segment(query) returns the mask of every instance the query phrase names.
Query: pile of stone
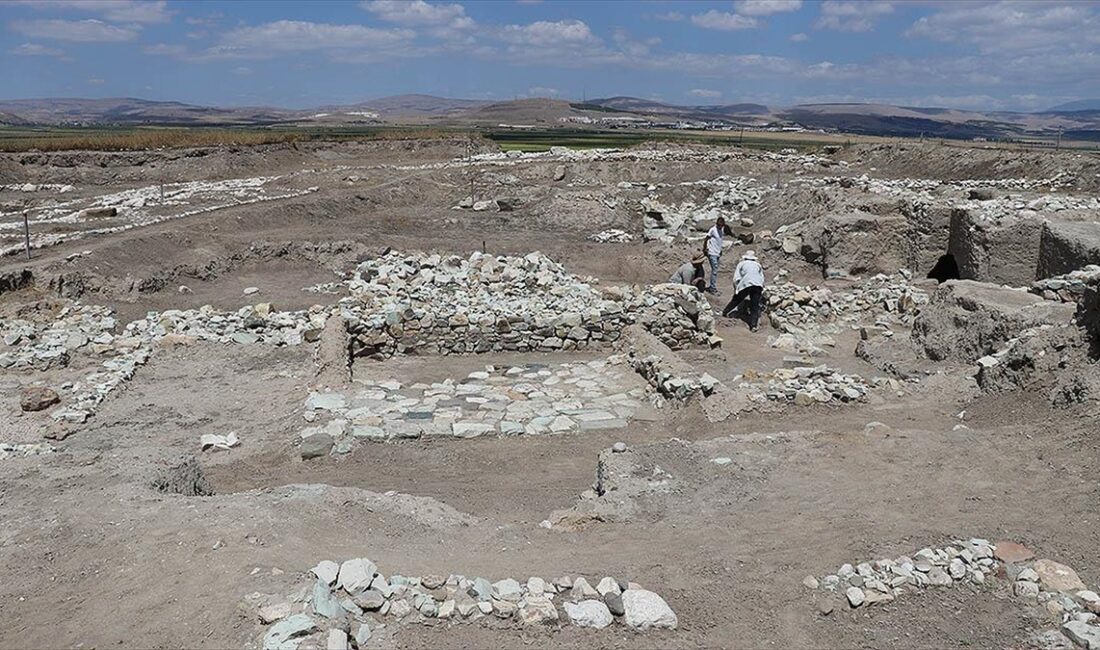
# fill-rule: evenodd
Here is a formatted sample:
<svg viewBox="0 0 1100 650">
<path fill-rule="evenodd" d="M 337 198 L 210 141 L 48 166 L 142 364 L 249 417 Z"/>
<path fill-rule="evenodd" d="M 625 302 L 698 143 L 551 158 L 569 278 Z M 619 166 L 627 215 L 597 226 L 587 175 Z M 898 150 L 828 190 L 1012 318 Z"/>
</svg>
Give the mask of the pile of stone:
<svg viewBox="0 0 1100 650">
<path fill-rule="evenodd" d="M 492 582 L 484 578 L 468 578 L 462 575 L 384 576 L 370 559 L 358 558 L 339 563 L 324 560 L 311 570 L 310 583 L 288 598 L 269 602 L 259 608 L 258 618 L 267 627 L 261 641 L 264 650 L 296 650 L 300 644 L 331 649 L 365 648 L 383 620 L 402 625 L 436 618 L 456 624 L 491 618 L 525 627 L 544 626 L 557 628 L 565 625 L 601 629 L 618 622 L 636 630 L 673 629 L 679 624 L 676 615 L 662 597 L 632 582 L 609 577 L 599 580 L 594 588 L 584 577 L 564 576 L 552 581 L 533 576 L 522 583 L 510 578 Z"/>
<path fill-rule="evenodd" d="M 67 365 L 72 354 L 81 349 L 87 349 L 97 354 L 110 351 L 115 336 L 110 332 L 118 325 L 110 308 L 92 305 L 63 307 L 53 320 L 43 323 L 20 319 L 0 321 L 0 333 L 5 351 L 0 354 L 0 368 L 11 369 L 36 369 L 40 370 Z"/>
<path fill-rule="evenodd" d="M 811 367 L 803 366 L 792 368 L 779 368 L 767 374 L 760 374 L 751 370 L 745 372 L 741 377 L 742 382 L 749 385 L 767 383 L 766 387 L 751 397 L 757 401 L 770 400 L 768 401 L 791 402 L 801 407 L 819 403 L 851 402 L 864 400 L 872 389 L 890 385 L 893 380 L 881 378 L 872 379 L 869 383 L 860 376 L 844 374 L 825 365 Z"/>
<path fill-rule="evenodd" d="M 170 334 L 211 342 L 248 344 L 259 343 L 274 345 L 297 345 L 308 339 L 315 341 L 328 317 L 329 308 L 317 305 L 305 311 L 277 311 L 268 303 L 259 303 L 228 312 L 219 311 L 208 305 L 192 310 L 168 310 L 161 312 L 150 312 L 144 320 L 135 321 L 127 325 L 126 331 L 129 335 L 154 340 Z"/>
<path fill-rule="evenodd" d="M 55 191 L 59 193 L 67 193 L 75 190 L 74 185 L 62 184 L 40 184 L 25 183 L 21 184 L 12 184 L 0 185 L 0 192 L 19 192 L 30 193 L 44 191 Z"/>
<path fill-rule="evenodd" d="M 1079 303 L 1083 297 L 1088 286 L 1100 284 L 1100 266 L 1094 265 L 1089 265 L 1081 269 L 1066 274 L 1035 281 L 1030 288 L 1030 292 L 1039 295 L 1048 300 Z"/>
<path fill-rule="evenodd" d="M 310 293 L 332 294 L 336 294 L 343 290 L 344 286 L 343 282 L 335 282 L 318 283 L 318 284 L 303 288 L 303 291 Z"/>
<path fill-rule="evenodd" d="M 6 443 L 0 443 L 0 460 L 6 460 L 12 458 L 19 458 L 40 455 L 54 452 L 56 450 L 50 444 L 42 442 L 43 443 L 18 443 L 14 444 Z"/>
<path fill-rule="evenodd" d="M 304 416 L 311 423 L 326 415 L 333 419 L 307 428 L 300 432 L 300 449 L 303 459 L 349 452 L 358 440 L 390 440 L 436 436 L 471 438 L 486 435 L 536 435 L 569 433 L 621 428 L 645 403 L 645 388 L 620 357 L 556 365 L 530 364 L 519 366 L 488 367 L 471 373 L 459 383 L 449 379 L 429 384 L 419 383 L 406 386 L 396 380 L 355 380 L 363 388 L 353 393 L 312 393 L 306 401 Z"/>
<path fill-rule="evenodd" d="M 707 342 L 715 326 L 707 301 L 691 288 L 679 285 L 659 285 L 641 290 L 630 288 L 598 289 L 595 280 L 569 275 L 561 266 L 538 252 L 519 258 L 475 253 L 468 257 L 393 253 L 361 263 L 349 285 L 352 295 L 340 301 L 341 312 L 348 324 L 355 355 L 383 358 L 402 353 L 452 354 L 498 351 L 546 351 L 582 349 L 616 341 L 624 325 L 643 321 L 649 330 L 675 348 Z"/>
<path fill-rule="evenodd" d="M 834 345 L 831 335 L 839 332 L 841 326 L 854 327 L 876 327 L 887 337 L 894 335 L 891 326 L 911 324 L 920 306 L 927 304 L 929 297 L 927 293 L 912 283 L 912 274 L 906 269 L 893 275 L 877 274 L 848 289 L 834 291 L 827 288 L 809 287 L 788 282 L 783 282 L 767 287 L 764 300 L 771 327 L 781 332 L 779 336 L 769 338 L 769 344 L 773 347 L 815 355 L 821 354 L 820 347 Z"/>
<path fill-rule="evenodd" d="M 675 206 L 662 205 L 656 196 L 648 196 L 642 199 L 640 204 L 644 220 L 643 238 L 647 241 L 657 240 L 667 243 L 702 240 L 718 217 L 723 217 L 730 223 L 736 222 L 741 213 L 762 202 L 763 197 L 769 189 L 758 186 L 754 178 L 741 176 L 737 177 L 723 176 L 713 180 L 681 184 L 696 186 L 702 185 L 714 190 L 701 206 L 689 201 Z"/>
<path fill-rule="evenodd" d="M 602 243 L 628 243 L 634 241 L 634 236 L 624 230 L 612 228 L 590 235 L 586 238 L 592 242 Z"/>
<path fill-rule="evenodd" d="M 930 587 L 949 587 L 962 584 L 983 585 L 987 580 L 1003 576 L 1012 581 L 1012 593 L 1025 601 L 1040 604 L 1060 623 L 1061 633 L 1073 643 L 1087 650 L 1100 648 L 1100 594 L 1088 589 L 1071 567 L 1048 559 L 1034 559 L 1035 555 L 1030 549 L 1011 541 L 991 542 L 985 539 L 974 538 L 956 541 L 941 549 L 923 548 L 911 557 L 879 560 L 873 563 L 845 564 L 836 573 L 820 578 L 809 576 L 802 582 L 809 588 L 843 593 L 851 609 L 890 602 L 907 591 L 918 591 Z M 1066 647 L 1064 641 L 1049 647 Z"/>
<path fill-rule="evenodd" d="M 852 608 L 891 602 L 908 589 L 916 591 L 929 587 L 944 587 L 963 582 L 980 585 L 998 569 L 998 561 L 994 555 L 996 547 L 987 540 L 975 538 L 966 541 L 956 540 L 944 548 L 924 548 L 909 556 L 841 566 L 836 573 L 819 578 L 809 576 L 803 582 L 809 588 L 843 593 Z"/>
</svg>

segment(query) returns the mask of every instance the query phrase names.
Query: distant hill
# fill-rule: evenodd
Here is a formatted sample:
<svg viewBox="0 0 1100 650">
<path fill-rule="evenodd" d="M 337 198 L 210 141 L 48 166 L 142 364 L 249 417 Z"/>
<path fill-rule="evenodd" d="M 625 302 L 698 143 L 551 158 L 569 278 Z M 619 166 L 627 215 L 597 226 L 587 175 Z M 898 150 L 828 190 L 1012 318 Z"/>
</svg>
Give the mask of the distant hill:
<svg viewBox="0 0 1100 650">
<path fill-rule="evenodd" d="M 79 98 L 0 100 L 0 111 L 14 113 L 34 122 L 42 124 L 116 124 L 120 125 L 165 124 L 195 125 L 202 124 L 258 124 L 279 122 L 292 118 L 296 113 L 291 111 L 267 108 L 222 108 L 198 106 L 177 102 L 164 102 L 130 98 L 85 99 Z"/>
<path fill-rule="evenodd" d="M 1038 113 L 970 111 L 946 108 L 853 103 L 808 104 L 789 107 L 770 107 L 752 102 L 714 105 L 678 105 L 625 96 L 595 99 L 581 103 L 557 99 L 535 98 L 496 102 L 413 94 L 367 100 L 356 104 L 295 110 L 266 107 L 208 107 L 177 102 L 124 98 L 91 99 L 73 98 L 0 100 L 0 124 L 72 124 L 132 126 L 149 125 L 216 125 L 239 126 L 371 124 L 399 122 L 456 125 L 557 126 L 563 124 L 595 124 L 612 117 L 620 124 L 629 123 L 620 118 L 635 118 L 640 122 L 694 121 L 758 127 L 796 127 L 873 135 L 957 138 L 997 138 L 1048 137 L 1061 132 L 1066 138 L 1100 140 L 1100 107 L 1100 99 L 1072 102 Z"/>
<path fill-rule="evenodd" d="M 370 100 L 348 106 L 335 107 L 340 110 L 348 110 L 373 111 L 383 117 L 389 116 L 396 117 L 427 117 L 453 115 L 490 103 L 485 101 L 447 98 L 421 94 L 407 94 Z"/>
<path fill-rule="evenodd" d="M 1046 113 L 1072 112 L 1085 111 L 1100 111 L 1100 99 L 1085 99 L 1057 105 L 1042 112 Z"/>
<path fill-rule="evenodd" d="M 0 111 L 0 125 L 7 126 L 25 126 L 31 124 L 30 121 L 15 114 L 8 112 Z"/>
<path fill-rule="evenodd" d="M 673 105 L 639 98 L 622 96 L 590 100 L 587 104 L 623 111 L 655 115 L 665 115 L 688 118 L 703 119 L 718 117 L 727 117 L 765 115 L 770 112 L 767 106 L 751 103 L 746 103 L 719 105 Z"/>
</svg>

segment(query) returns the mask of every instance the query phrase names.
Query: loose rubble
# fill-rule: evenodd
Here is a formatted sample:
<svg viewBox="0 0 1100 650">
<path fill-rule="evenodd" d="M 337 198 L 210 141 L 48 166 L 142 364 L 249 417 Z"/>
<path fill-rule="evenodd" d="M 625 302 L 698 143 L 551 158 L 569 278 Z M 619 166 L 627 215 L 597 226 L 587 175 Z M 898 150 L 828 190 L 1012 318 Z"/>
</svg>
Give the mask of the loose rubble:
<svg viewBox="0 0 1100 650">
<path fill-rule="evenodd" d="M 754 387 L 766 381 L 766 388 L 757 389 L 749 398 L 758 401 L 791 402 L 797 406 L 807 406 L 818 403 L 851 402 L 864 400 L 873 388 L 889 387 L 897 389 L 901 386 L 896 380 L 881 378 L 872 379 L 869 383 L 860 376 L 844 374 L 825 365 L 811 367 L 802 365 L 794 368 L 781 368 L 765 374 L 750 370 L 741 375 L 742 386 Z"/>
<path fill-rule="evenodd" d="M 843 327 L 857 328 L 872 327 L 885 336 L 892 336 L 894 327 L 908 327 L 920 307 L 928 303 L 928 293 L 912 284 L 912 274 L 905 269 L 892 276 L 880 274 L 871 277 L 850 288 L 834 290 L 822 287 L 808 287 L 788 282 L 780 282 L 766 288 L 764 300 L 771 327 L 781 333 L 768 339 L 770 346 L 788 351 L 817 356 L 823 355 L 822 347 L 835 345 L 833 337 Z"/>
<path fill-rule="evenodd" d="M 678 617 L 660 595 L 625 580 L 604 576 L 594 588 L 583 576 L 563 576 L 551 581 L 535 576 L 523 581 L 508 578 L 492 582 L 482 577 L 427 575 L 421 576 L 383 575 L 372 561 L 361 557 L 338 563 L 324 560 L 313 569 L 302 587 L 286 598 L 256 594 L 250 600 L 257 608 L 257 618 L 266 627 L 260 642 L 263 650 L 295 650 L 300 646 L 319 646 L 324 638 L 346 644 L 348 631 L 362 649 L 375 631 L 389 625 L 405 625 L 438 618 L 457 624 L 489 619 L 508 621 L 521 628 L 544 626 L 556 628 L 569 624 L 584 628 L 602 629 L 617 623 L 642 632 L 653 629 L 676 629 Z"/>
<path fill-rule="evenodd" d="M 6 460 L 12 458 L 19 458 L 31 456 L 35 456 L 54 452 L 55 448 L 51 445 L 43 442 L 44 443 L 19 443 L 15 444 L 7 443 L 0 443 L 0 460 Z"/>
<path fill-rule="evenodd" d="M 661 204 L 656 195 L 651 195 L 642 199 L 640 204 L 644 220 L 644 237 L 645 241 L 656 240 L 668 243 L 679 241 L 697 241 L 702 239 L 718 217 L 724 217 L 728 222 L 737 220 L 741 213 L 760 203 L 768 189 L 758 186 L 756 179 L 749 177 L 728 177 L 722 176 L 710 181 L 700 181 L 680 184 L 684 186 L 704 187 L 712 192 L 701 207 L 690 201 L 676 206 L 668 206 Z"/>
<path fill-rule="evenodd" d="M 979 588 L 989 580 L 1005 577 L 1012 583 L 1012 594 L 1026 603 L 1040 605 L 1057 620 L 1065 637 L 1086 650 L 1092 650 L 1100 636 L 1100 595 L 1086 587 L 1072 568 L 1048 559 L 1033 560 L 1034 554 L 1027 548 L 1013 542 L 992 542 L 977 537 L 965 541 L 957 539 L 944 548 L 924 548 L 909 556 L 841 566 L 836 572 L 820 578 L 809 576 L 802 583 L 808 588 L 842 593 L 851 609 L 891 602 L 909 591 L 919 591 L 933 587 L 949 587 L 966 584 Z"/>
<path fill-rule="evenodd" d="M 628 243 L 634 241 L 634 236 L 628 232 L 618 229 L 609 229 L 591 235 L 586 239 L 599 243 Z"/>
<path fill-rule="evenodd" d="M 1030 288 L 1030 292 L 1041 296 L 1047 299 L 1062 302 L 1079 302 L 1083 299 L 1086 289 L 1091 285 L 1100 284 L 1100 266 L 1094 265 L 1090 265 L 1070 273 L 1039 280 L 1033 283 Z"/>
</svg>

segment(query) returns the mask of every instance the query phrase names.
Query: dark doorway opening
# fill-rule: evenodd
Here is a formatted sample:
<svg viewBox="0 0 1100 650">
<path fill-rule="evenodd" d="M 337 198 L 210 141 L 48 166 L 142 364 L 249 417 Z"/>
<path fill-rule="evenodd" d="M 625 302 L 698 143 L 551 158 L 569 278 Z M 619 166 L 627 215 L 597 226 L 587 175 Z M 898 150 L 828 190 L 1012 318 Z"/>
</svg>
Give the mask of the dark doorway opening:
<svg viewBox="0 0 1100 650">
<path fill-rule="evenodd" d="M 953 255 L 948 253 L 941 256 L 933 267 L 926 276 L 930 279 L 934 279 L 941 283 L 947 280 L 956 279 L 960 278 L 958 265 Z"/>
</svg>

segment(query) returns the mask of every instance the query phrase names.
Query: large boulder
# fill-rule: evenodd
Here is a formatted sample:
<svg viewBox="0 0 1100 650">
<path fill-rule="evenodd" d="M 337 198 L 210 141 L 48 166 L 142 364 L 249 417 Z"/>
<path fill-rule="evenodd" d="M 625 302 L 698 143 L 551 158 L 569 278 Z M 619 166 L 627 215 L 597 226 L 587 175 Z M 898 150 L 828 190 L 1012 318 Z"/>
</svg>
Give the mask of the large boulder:
<svg viewBox="0 0 1100 650">
<path fill-rule="evenodd" d="M 1022 286 L 1030 285 L 1036 278 L 1036 270 L 1039 258 L 1040 236 L 1043 226 L 1042 221 L 1037 217 L 1006 216 L 995 219 L 986 218 L 980 212 L 956 208 L 951 217 L 948 251 L 956 261 L 960 278 L 989 282 Z"/>
<path fill-rule="evenodd" d="M 990 354 L 1026 329 L 1046 324 L 1059 325 L 1070 322 L 1076 308 L 1072 305 L 1052 302 L 1025 291 L 967 280 L 951 280 L 941 285 L 914 321 L 912 335 L 913 339 L 931 359 L 938 361 L 949 360 L 969 363 Z"/>
</svg>

